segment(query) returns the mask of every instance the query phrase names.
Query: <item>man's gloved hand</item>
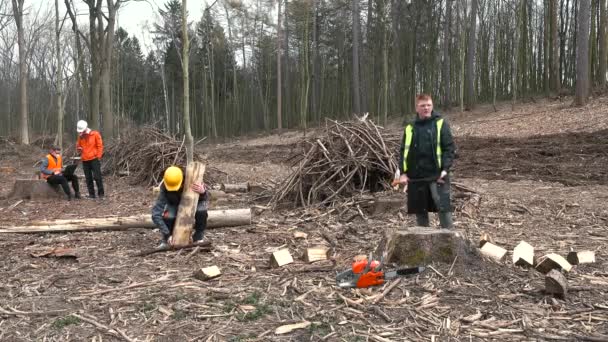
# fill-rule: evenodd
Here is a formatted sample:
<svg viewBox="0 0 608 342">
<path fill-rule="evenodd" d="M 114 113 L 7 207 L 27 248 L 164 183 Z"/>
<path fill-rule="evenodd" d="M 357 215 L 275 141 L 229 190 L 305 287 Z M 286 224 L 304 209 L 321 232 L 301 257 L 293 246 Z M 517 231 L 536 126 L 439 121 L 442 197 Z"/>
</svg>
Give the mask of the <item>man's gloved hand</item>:
<svg viewBox="0 0 608 342">
<path fill-rule="evenodd" d="M 437 182 L 442 184 L 446 181 L 444 181 L 444 177 L 447 176 L 447 171 L 443 170 L 442 170 L 440 175 L 438 179 L 437 178 Z"/>
</svg>

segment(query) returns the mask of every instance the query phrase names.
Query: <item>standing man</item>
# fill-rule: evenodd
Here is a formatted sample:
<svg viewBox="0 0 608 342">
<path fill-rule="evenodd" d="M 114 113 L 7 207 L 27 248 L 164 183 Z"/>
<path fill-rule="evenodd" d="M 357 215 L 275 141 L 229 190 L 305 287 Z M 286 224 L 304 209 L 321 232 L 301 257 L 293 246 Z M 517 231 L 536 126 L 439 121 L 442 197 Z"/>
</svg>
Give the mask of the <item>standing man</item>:
<svg viewBox="0 0 608 342">
<path fill-rule="evenodd" d="M 160 192 L 157 200 L 152 210 L 152 220 L 160 230 L 162 235 L 161 242 L 158 248 L 165 248 L 171 244 L 171 237 L 177 216 L 178 207 L 180 203 L 183 190 L 183 186 L 184 174 L 180 168 L 175 166 L 171 166 L 166 169 L 163 177 L 163 181 L 160 186 Z M 207 220 L 208 197 L 205 184 L 195 184 L 192 185 L 192 191 L 199 193 L 199 197 L 195 215 L 193 242 L 195 243 L 202 240 L 206 226 Z"/>
<path fill-rule="evenodd" d="M 429 94 L 418 94 L 416 98 L 416 108 L 417 116 L 414 122 L 406 125 L 401 145 L 399 162 L 401 174 L 398 182 L 406 186 L 408 195 L 407 200 L 408 214 L 416 214 L 417 226 L 429 226 L 429 217 L 428 212 L 439 212 L 440 227 L 449 229 L 454 227 L 451 214 L 452 210 L 450 198 L 450 176 L 449 172 L 455 155 L 455 146 L 449 126 L 445 118 L 433 110 L 433 103 Z"/>
<path fill-rule="evenodd" d="M 95 194 L 94 181 L 96 182 L 98 198 L 102 198 L 105 196 L 101 171 L 101 160 L 103 153 L 103 144 L 101 136 L 99 132 L 88 128 L 87 122 L 81 119 L 77 124 L 77 131 L 79 135 L 77 142 L 77 150 L 80 152 L 83 165 L 83 169 L 86 180 L 89 195 L 87 197 L 93 199 L 97 196 Z"/>
<path fill-rule="evenodd" d="M 74 192 L 74 196 L 77 200 L 81 198 L 79 188 L 78 177 L 74 174 L 63 174 L 63 166 L 61 152 L 60 148 L 56 146 L 51 146 L 47 155 L 41 160 L 40 175 L 42 179 L 46 179 L 47 183 L 54 185 L 60 185 L 67 196 L 68 202 L 72 198 L 68 182 L 71 181 Z"/>
</svg>

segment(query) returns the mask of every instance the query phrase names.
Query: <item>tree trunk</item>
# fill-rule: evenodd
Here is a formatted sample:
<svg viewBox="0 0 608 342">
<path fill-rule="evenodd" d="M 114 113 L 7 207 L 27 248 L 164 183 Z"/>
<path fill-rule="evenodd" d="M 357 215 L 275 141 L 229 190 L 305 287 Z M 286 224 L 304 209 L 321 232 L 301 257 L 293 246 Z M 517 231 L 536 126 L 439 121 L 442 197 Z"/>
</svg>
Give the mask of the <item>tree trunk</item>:
<svg viewBox="0 0 608 342">
<path fill-rule="evenodd" d="M 284 65 L 284 91 L 285 103 L 284 107 L 286 115 L 285 119 L 286 123 L 286 127 L 289 127 L 289 117 L 293 110 L 291 100 L 290 68 L 289 49 L 289 33 L 288 0 L 284 0 L 284 9 L 283 22 L 285 23 L 284 28 L 284 37 L 283 42 L 284 46 L 283 50 L 284 58 L 283 67 Z"/>
<path fill-rule="evenodd" d="M 282 44 L 281 29 L 282 23 L 281 18 L 282 14 L 281 7 L 281 0 L 277 0 L 278 7 L 277 16 L 277 127 L 279 135 L 282 129 L 282 87 L 281 64 L 281 42 Z"/>
<path fill-rule="evenodd" d="M 61 149 L 63 145 L 63 103 L 62 80 L 63 72 L 61 56 L 60 43 L 60 27 L 59 6 L 58 4 L 59 0 L 55 0 L 55 12 L 56 16 L 55 20 L 56 58 L 57 63 L 56 74 L 56 94 L 57 116 L 57 132 L 56 143 Z"/>
<path fill-rule="evenodd" d="M 474 85 L 475 81 L 475 68 L 476 38 L 477 4 L 478 0 L 472 0 L 471 7 L 469 33 L 469 37 L 467 51 L 466 90 L 466 107 L 469 111 L 474 108 L 476 100 L 475 87 Z"/>
<path fill-rule="evenodd" d="M 443 62 L 444 94 L 443 104 L 446 111 L 450 111 L 450 97 L 451 99 L 450 86 L 451 81 L 450 78 L 450 56 L 451 48 L 450 50 L 451 34 L 452 6 L 451 0 L 446 0 L 446 14 L 444 30 L 444 58 Z"/>
<path fill-rule="evenodd" d="M 27 53 L 23 23 L 23 14 L 24 0 L 12 0 L 12 4 L 15 23 L 16 23 L 18 40 L 19 62 L 19 96 L 20 130 L 20 142 L 25 145 L 29 145 L 29 130 L 28 113 L 27 90 L 27 81 L 28 77 L 27 68 Z"/>
<path fill-rule="evenodd" d="M 575 106 L 584 106 L 587 102 L 589 91 L 589 36 L 590 4 L 590 0 L 579 0 L 580 6 L 578 13 L 576 63 L 576 89 L 574 103 Z"/>
<path fill-rule="evenodd" d="M 603 90 L 606 86 L 606 76 L 608 56 L 607 41 L 607 21 L 606 4 L 606 0 L 600 0 L 600 14 L 599 37 L 599 66 L 598 71 L 599 85 Z"/>
<path fill-rule="evenodd" d="M 193 161 L 193 151 L 194 145 L 191 131 L 189 105 L 190 104 L 189 97 L 189 41 L 187 27 L 187 0 L 182 0 L 182 59 L 183 81 L 183 120 L 185 133 L 187 161 L 189 167 Z M 188 242 L 181 233 L 174 233 L 174 241 L 184 244 Z M 186 191 L 191 192 L 191 189 Z M 204 165 L 203 167 L 203 174 L 204 172 Z"/>
<path fill-rule="evenodd" d="M 353 112 L 356 114 L 360 114 L 361 110 L 360 91 L 359 61 L 359 46 L 360 32 L 359 28 L 360 24 L 359 0 L 352 0 L 352 19 L 353 23 L 352 28 L 353 41 L 352 54 L 352 69 L 353 85 L 352 83 L 353 91 Z"/>
<path fill-rule="evenodd" d="M 91 67 L 91 77 L 89 97 L 89 127 L 92 127 L 96 129 L 101 129 L 100 124 L 100 106 L 101 74 L 101 54 L 100 47 L 103 36 L 99 36 L 96 26 L 96 23 L 98 12 L 101 17 L 101 0 L 97 0 L 97 4 L 93 4 L 93 1 L 89 2 L 89 24 L 90 44 L 89 44 Z"/>
<path fill-rule="evenodd" d="M 560 65 L 560 57 L 559 53 L 560 49 L 560 45 L 558 39 L 558 11 L 557 0 L 550 0 L 551 12 L 551 55 L 551 78 L 552 90 L 557 94 L 559 94 L 561 86 Z"/>
</svg>

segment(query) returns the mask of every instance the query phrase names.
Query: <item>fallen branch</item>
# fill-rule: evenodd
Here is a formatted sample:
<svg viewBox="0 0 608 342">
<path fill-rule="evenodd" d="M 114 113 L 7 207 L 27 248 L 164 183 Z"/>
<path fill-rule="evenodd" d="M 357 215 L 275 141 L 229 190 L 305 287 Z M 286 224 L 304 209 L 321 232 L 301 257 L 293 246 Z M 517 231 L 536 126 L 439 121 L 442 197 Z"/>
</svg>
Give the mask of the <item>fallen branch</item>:
<svg viewBox="0 0 608 342">
<path fill-rule="evenodd" d="M 398 278 L 391 284 L 379 295 L 372 300 L 372 304 L 376 304 L 395 288 L 401 282 L 401 278 Z"/>
<path fill-rule="evenodd" d="M 194 248 L 198 248 L 203 251 L 211 251 L 212 249 L 211 243 L 208 241 L 201 242 L 193 243 L 181 246 L 168 246 L 165 248 L 155 248 L 143 251 L 132 256 L 140 257 L 163 252 L 183 250 Z"/>
<path fill-rule="evenodd" d="M 126 333 L 117 328 L 111 328 L 107 326 L 102 324 L 95 320 L 91 318 L 88 318 L 74 313 L 71 315 L 81 320 L 89 323 L 113 335 L 118 335 L 120 336 L 127 341 L 131 342 L 135 342 L 135 340 L 130 338 Z"/>
</svg>

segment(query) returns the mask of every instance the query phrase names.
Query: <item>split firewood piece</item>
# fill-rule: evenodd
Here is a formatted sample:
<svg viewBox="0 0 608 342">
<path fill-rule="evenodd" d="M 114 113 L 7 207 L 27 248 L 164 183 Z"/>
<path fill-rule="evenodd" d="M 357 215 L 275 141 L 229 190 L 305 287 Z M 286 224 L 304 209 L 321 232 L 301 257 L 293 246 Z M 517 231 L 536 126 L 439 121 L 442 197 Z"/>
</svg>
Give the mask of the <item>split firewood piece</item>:
<svg viewBox="0 0 608 342">
<path fill-rule="evenodd" d="M 534 265 L 534 247 L 522 240 L 514 249 L 513 254 L 513 262 L 515 265 L 529 267 Z"/>
<path fill-rule="evenodd" d="M 222 190 L 227 193 L 242 192 L 247 192 L 250 190 L 250 186 L 248 182 L 244 183 L 234 184 L 222 184 L 220 188 Z"/>
<path fill-rule="evenodd" d="M 567 260 L 571 265 L 575 265 L 587 263 L 593 263 L 596 261 L 595 258 L 595 253 L 594 251 L 590 251 L 586 250 L 588 251 L 570 252 L 567 256 Z"/>
<path fill-rule="evenodd" d="M 566 259 L 559 255 L 554 253 L 551 253 L 544 256 L 538 263 L 536 267 L 536 270 L 544 274 L 548 273 L 554 269 L 560 270 L 561 269 L 567 272 L 571 270 L 572 266 Z"/>
<path fill-rule="evenodd" d="M 308 234 L 303 232 L 297 231 L 296 230 L 293 234 L 294 238 L 299 239 L 306 239 L 308 236 Z"/>
<path fill-rule="evenodd" d="M 311 322 L 307 321 L 303 321 L 303 322 L 281 326 L 275 329 L 275 334 L 279 335 L 289 333 L 295 330 L 300 329 L 304 329 L 308 328 L 311 324 Z"/>
<path fill-rule="evenodd" d="M 305 261 L 310 263 L 316 261 L 327 260 L 328 249 L 322 246 L 318 246 L 320 247 L 308 248 L 304 257 Z"/>
<path fill-rule="evenodd" d="M 213 266 L 202 268 L 194 272 L 194 278 L 199 279 L 197 280 L 205 281 L 213 279 L 218 277 L 222 274 L 220 270 L 217 266 L 213 265 Z"/>
<path fill-rule="evenodd" d="M 545 281 L 545 292 L 548 294 L 552 294 L 556 295 L 565 296 L 568 290 L 567 285 L 567 280 L 563 273 L 557 270 L 553 269 L 546 274 Z"/>
<path fill-rule="evenodd" d="M 490 242 L 485 242 L 481 248 L 481 253 L 486 256 L 487 256 L 497 261 L 503 261 L 507 253 L 507 250 Z"/>
<path fill-rule="evenodd" d="M 489 234 L 485 232 L 481 232 L 480 238 L 479 241 L 479 248 L 482 248 L 483 246 L 486 242 L 490 242 L 493 243 L 493 240 Z"/>
<path fill-rule="evenodd" d="M 202 183 L 205 170 L 205 164 L 198 162 L 191 162 L 187 167 L 185 178 L 183 181 L 183 191 L 181 195 L 181 200 L 178 209 L 177 215 L 172 234 L 173 242 L 176 246 L 183 246 L 188 245 L 191 236 L 191 232 L 195 222 L 195 214 L 199 197 L 199 193 L 193 191 L 191 188 L 193 184 Z"/>
<path fill-rule="evenodd" d="M 293 259 L 288 249 L 283 249 L 278 251 L 277 251 L 272 254 L 270 262 L 271 263 L 271 267 L 281 267 L 288 264 L 293 263 Z"/>
</svg>

